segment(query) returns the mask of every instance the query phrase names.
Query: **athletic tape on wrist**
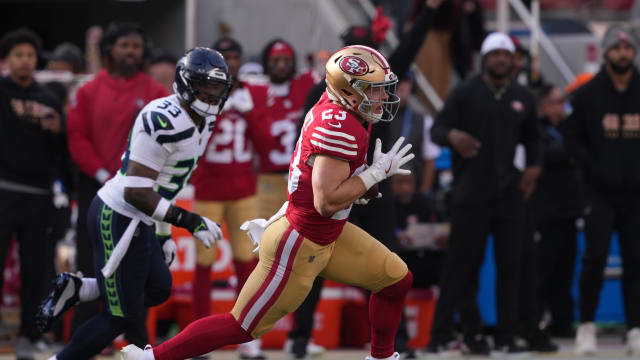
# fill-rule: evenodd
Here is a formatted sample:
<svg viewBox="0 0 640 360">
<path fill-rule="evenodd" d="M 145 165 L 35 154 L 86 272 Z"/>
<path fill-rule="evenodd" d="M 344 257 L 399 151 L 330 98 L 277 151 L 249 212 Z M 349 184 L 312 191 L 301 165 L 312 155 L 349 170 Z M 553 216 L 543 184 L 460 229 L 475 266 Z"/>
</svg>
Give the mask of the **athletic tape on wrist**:
<svg viewBox="0 0 640 360">
<path fill-rule="evenodd" d="M 121 181 L 124 187 L 133 188 L 151 188 L 155 185 L 155 181 L 151 178 L 136 176 L 123 176 Z"/>
<path fill-rule="evenodd" d="M 358 175 L 363 182 L 367 190 L 368 190 L 378 182 L 375 177 L 372 173 L 373 169 L 369 168 Z"/>
<path fill-rule="evenodd" d="M 166 198 L 161 198 L 161 199 L 158 203 L 158 204 L 151 217 L 155 220 L 159 221 L 163 221 L 167 213 L 167 212 L 171 206 L 171 202 L 165 199 Z"/>
</svg>

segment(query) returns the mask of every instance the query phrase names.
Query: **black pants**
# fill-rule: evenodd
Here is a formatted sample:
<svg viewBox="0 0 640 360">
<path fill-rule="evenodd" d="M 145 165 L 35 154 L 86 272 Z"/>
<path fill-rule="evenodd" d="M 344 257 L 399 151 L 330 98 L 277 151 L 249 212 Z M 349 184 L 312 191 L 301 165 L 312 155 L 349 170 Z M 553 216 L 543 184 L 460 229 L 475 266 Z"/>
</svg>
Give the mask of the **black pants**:
<svg viewBox="0 0 640 360">
<path fill-rule="evenodd" d="M 91 204 L 88 214 L 88 228 L 94 251 L 95 272 L 104 304 L 104 309 L 79 328 L 73 336 L 68 346 L 57 356 L 59 360 L 88 358 L 97 354 L 119 334 L 130 330 L 139 331 L 140 320 L 144 319 L 146 307 L 159 305 L 168 299 L 171 291 L 171 275 L 156 237 L 154 227 L 140 223 L 132 240 L 127 252 L 114 274 L 105 279 L 100 270 L 105 264 L 132 219 L 111 210 L 97 195 Z M 142 348 L 147 344 L 146 332 L 144 338 L 136 339 L 135 345 Z"/>
<path fill-rule="evenodd" d="M 87 215 L 90 205 L 101 185 L 93 179 L 88 177 L 82 173 L 78 173 L 77 190 L 78 216 L 76 227 L 76 262 L 78 271 L 81 271 L 85 277 L 91 278 L 95 277 L 92 245 L 87 228 Z M 72 327 L 73 333 L 81 325 L 91 318 L 100 311 L 100 299 L 95 301 L 80 303 L 74 309 L 74 317 L 72 321 Z"/>
<path fill-rule="evenodd" d="M 574 302 L 571 290 L 574 275 L 577 246 L 575 219 L 560 219 L 539 224 L 538 229 L 541 238 L 538 243 L 540 286 L 540 301 L 542 306 L 539 317 L 543 316 L 542 312 L 548 309 L 552 316 L 551 327 L 558 329 L 568 329 L 573 325 Z"/>
<path fill-rule="evenodd" d="M 494 254 L 497 271 L 496 290 L 498 321 L 495 341 L 499 344 L 513 340 L 517 317 L 517 299 L 520 265 L 520 256 L 522 248 L 522 230 L 524 206 L 521 192 L 512 188 L 494 201 L 477 204 L 454 204 L 452 211 L 452 229 L 445 266 L 440 284 L 440 297 L 436 307 L 432 332 L 432 341 L 445 341 L 450 337 L 454 312 L 460 309 L 468 303 L 469 289 L 477 286 L 477 276 L 484 257 L 485 248 L 488 234 L 492 232 L 494 239 Z"/>
<path fill-rule="evenodd" d="M 540 257 L 538 243 L 536 240 L 536 223 L 532 206 L 530 202 L 525 204 L 524 221 L 522 229 L 522 244 L 518 303 L 518 313 L 519 323 L 518 330 L 521 335 L 528 339 L 535 336 L 539 330 L 539 325 L 542 315 L 542 307 L 540 293 L 540 281 L 541 281 L 539 265 Z"/>
<path fill-rule="evenodd" d="M 618 232 L 621 254 L 623 262 L 622 289 L 627 326 L 631 328 L 640 326 L 640 310 L 638 306 L 640 299 L 640 199 L 632 197 L 618 198 L 609 198 L 597 193 L 592 193 L 587 196 L 588 206 L 590 210 L 585 219 L 586 250 L 583 256 L 583 267 L 580 279 L 580 322 L 593 322 L 598 305 L 599 295 L 603 282 L 603 273 L 608 255 L 612 232 L 615 228 Z"/>
<path fill-rule="evenodd" d="M 51 262 L 46 257 L 51 255 L 50 251 L 51 245 L 47 243 L 51 239 L 45 234 L 53 208 L 51 195 L 36 195 L 0 190 L 0 268 L 4 269 L 8 250 L 12 236 L 15 235 L 19 246 L 20 268 L 21 287 L 20 291 L 21 311 L 21 320 L 19 334 L 33 340 L 39 339 L 39 333 L 35 325 L 35 316 L 39 303 L 45 294 L 42 282 L 47 272 L 47 265 Z M 2 289 L 4 279 L 0 276 L 0 289 Z"/>
<path fill-rule="evenodd" d="M 79 173 L 77 186 L 78 218 L 76 226 L 76 259 L 78 270 L 82 272 L 84 276 L 89 278 L 96 277 L 93 245 L 89 235 L 89 231 L 87 227 L 87 218 L 90 206 L 100 187 L 99 183 L 82 173 Z M 85 323 L 101 310 L 102 300 L 99 299 L 94 301 L 81 303 L 74 308 L 74 317 L 72 323 L 73 334 L 83 324 Z M 125 336 L 131 343 L 143 343 L 147 337 L 146 324 L 146 309 L 144 314 L 140 315 L 136 326 L 128 327 Z"/>
</svg>

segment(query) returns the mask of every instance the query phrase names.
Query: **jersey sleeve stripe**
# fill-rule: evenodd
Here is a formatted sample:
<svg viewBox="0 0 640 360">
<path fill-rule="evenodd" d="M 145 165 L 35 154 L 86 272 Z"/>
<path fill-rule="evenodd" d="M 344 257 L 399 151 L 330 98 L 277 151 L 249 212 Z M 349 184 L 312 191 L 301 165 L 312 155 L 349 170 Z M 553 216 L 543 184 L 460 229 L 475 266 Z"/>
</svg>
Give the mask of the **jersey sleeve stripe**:
<svg viewBox="0 0 640 360">
<path fill-rule="evenodd" d="M 351 135 L 341 132 L 334 131 L 325 129 L 326 128 L 320 127 L 318 126 L 313 129 L 324 133 L 328 135 L 332 135 L 334 136 L 346 138 L 348 140 L 355 141 L 355 137 Z"/>
<path fill-rule="evenodd" d="M 344 150 L 344 149 L 324 144 L 324 143 L 313 140 L 310 140 L 310 143 L 318 147 L 331 151 L 337 152 L 345 155 L 352 156 L 356 156 L 358 152 L 354 151 Z"/>
<path fill-rule="evenodd" d="M 142 118 L 143 125 L 145 132 L 149 135 L 151 135 L 151 130 L 148 124 L 148 112 L 144 112 L 146 113 L 143 113 Z"/>
<path fill-rule="evenodd" d="M 357 149 L 357 144 L 353 143 L 349 143 L 347 142 L 326 137 L 314 132 L 311 137 L 317 138 L 325 142 L 332 143 L 332 144 L 341 145 L 346 147 L 353 148 Z"/>
<path fill-rule="evenodd" d="M 178 142 L 182 140 L 187 139 L 191 137 L 195 131 L 195 127 L 192 127 L 188 129 L 172 135 L 160 135 L 157 137 L 157 141 L 161 144 Z"/>
</svg>

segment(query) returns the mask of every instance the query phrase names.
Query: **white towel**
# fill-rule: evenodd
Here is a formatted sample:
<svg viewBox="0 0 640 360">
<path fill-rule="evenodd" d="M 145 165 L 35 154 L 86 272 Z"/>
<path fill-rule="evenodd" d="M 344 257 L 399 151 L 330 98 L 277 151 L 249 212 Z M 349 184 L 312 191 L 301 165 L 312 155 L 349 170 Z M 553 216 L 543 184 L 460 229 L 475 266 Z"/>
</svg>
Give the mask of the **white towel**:
<svg viewBox="0 0 640 360">
<path fill-rule="evenodd" d="M 285 215 L 288 204 L 287 200 L 281 207 L 276 214 L 275 214 L 267 220 L 261 218 L 245 221 L 240 227 L 240 229 L 246 231 L 252 242 L 257 247 L 252 251 L 256 252 L 258 251 L 261 238 L 266 228 L 271 224 L 279 219 Z"/>
<path fill-rule="evenodd" d="M 140 218 L 133 218 L 126 229 L 119 241 L 116 245 L 109 259 L 105 265 L 101 270 L 102 273 L 105 278 L 109 278 L 117 269 L 121 261 L 125 255 L 127 251 L 135 232 L 137 227 L 140 222 Z"/>
</svg>

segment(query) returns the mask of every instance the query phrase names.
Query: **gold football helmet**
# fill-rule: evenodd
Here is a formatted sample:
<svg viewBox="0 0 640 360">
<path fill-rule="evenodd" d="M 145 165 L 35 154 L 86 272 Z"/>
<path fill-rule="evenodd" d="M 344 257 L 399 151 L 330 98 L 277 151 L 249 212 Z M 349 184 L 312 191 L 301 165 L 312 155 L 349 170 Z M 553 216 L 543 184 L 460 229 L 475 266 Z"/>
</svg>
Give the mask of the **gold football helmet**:
<svg viewBox="0 0 640 360">
<path fill-rule="evenodd" d="M 326 81 L 328 94 L 331 99 L 342 104 L 345 108 L 357 112 L 363 116 L 365 120 L 375 123 L 379 121 L 391 121 L 397 112 L 399 105 L 399 97 L 395 94 L 398 78 L 391 70 L 386 58 L 377 51 L 369 47 L 361 45 L 352 45 L 339 50 L 330 57 L 326 64 Z"/>
</svg>

